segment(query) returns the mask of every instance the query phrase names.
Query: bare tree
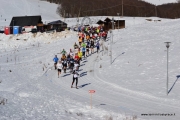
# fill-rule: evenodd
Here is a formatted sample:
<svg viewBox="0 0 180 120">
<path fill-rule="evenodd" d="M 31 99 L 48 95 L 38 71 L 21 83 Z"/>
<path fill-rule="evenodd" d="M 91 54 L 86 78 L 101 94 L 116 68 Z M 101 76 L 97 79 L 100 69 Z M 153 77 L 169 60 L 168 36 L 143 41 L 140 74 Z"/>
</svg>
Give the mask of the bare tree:
<svg viewBox="0 0 180 120">
<path fill-rule="evenodd" d="M 96 16 L 116 16 L 118 12 L 119 13 L 122 13 L 122 0 L 90 0 L 47 0 L 50 2 L 58 3 L 59 5 L 58 9 L 57 7 L 57 12 L 60 16 L 67 17 L 73 17 Z M 179 18 L 180 16 L 180 0 L 177 0 L 177 3 L 170 3 L 156 6 L 150 3 L 140 0 L 124 0 L 123 8 L 124 10 L 124 16 L 134 16 L 132 17 L 140 16 L 144 16 L 148 17 L 155 16 L 154 8 L 156 8 L 157 17 L 168 18 Z"/>
</svg>

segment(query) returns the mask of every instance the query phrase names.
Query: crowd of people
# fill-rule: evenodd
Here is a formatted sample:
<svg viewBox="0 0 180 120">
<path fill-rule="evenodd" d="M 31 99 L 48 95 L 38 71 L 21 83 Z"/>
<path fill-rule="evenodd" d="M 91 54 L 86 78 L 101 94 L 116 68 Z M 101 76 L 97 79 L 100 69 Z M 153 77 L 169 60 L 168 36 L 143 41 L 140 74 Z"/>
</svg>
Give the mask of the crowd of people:
<svg viewBox="0 0 180 120">
<path fill-rule="evenodd" d="M 58 58 L 56 54 L 53 60 L 54 62 L 54 67 L 58 72 L 58 79 L 62 72 L 66 73 L 67 71 L 66 72 L 67 68 L 71 74 L 72 72 L 73 76 L 73 80 L 71 85 L 71 89 L 72 88 L 75 81 L 76 81 L 76 87 L 78 90 L 77 83 L 78 85 L 78 81 L 79 73 L 78 73 L 82 58 L 86 58 L 90 56 L 91 54 L 98 53 L 100 49 L 100 44 L 99 40 L 102 39 L 106 40 L 107 36 L 107 32 L 102 29 L 104 28 L 100 26 L 98 27 L 92 27 L 84 26 L 82 27 L 78 27 L 78 43 L 75 42 L 73 46 L 73 49 L 70 49 L 68 53 L 64 48 L 61 52 L 62 55 L 61 58 Z M 94 48 L 96 48 L 96 51 L 94 51 Z"/>
</svg>

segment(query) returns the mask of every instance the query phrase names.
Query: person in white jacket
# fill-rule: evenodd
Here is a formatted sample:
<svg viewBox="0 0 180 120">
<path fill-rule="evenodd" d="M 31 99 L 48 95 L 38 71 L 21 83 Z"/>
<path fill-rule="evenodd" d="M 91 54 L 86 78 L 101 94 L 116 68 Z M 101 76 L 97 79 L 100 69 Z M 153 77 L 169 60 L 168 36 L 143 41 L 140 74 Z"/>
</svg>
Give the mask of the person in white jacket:
<svg viewBox="0 0 180 120">
<path fill-rule="evenodd" d="M 61 61 L 60 60 L 57 64 L 58 75 L 58 79 L 60 74 L 61 74 L 61 69 L 62 71 L 63 66 Z"/>
<path fill-rule="evenodd" d="M 79 70 L 79 66 L 78 62 L 75 62 L 74 66 L 74 70 L 78 71 Z"/>
<path fill-rule="evenodd" d="M 73 53 L 72 49 L 70 49 L 69 55 L 73 57 L 74 57 L 74 51 Z"/>
<path fill-rule="evenodd" d="M 78 77 L 79 75 L 77 70 L 74 70 L 73 73 L 73 81 L 71 87 L 72 88 L 75 81 L 76 81 L 76 89 L 78 89 L 77 85 L 78 83 Z"/>
</svg>

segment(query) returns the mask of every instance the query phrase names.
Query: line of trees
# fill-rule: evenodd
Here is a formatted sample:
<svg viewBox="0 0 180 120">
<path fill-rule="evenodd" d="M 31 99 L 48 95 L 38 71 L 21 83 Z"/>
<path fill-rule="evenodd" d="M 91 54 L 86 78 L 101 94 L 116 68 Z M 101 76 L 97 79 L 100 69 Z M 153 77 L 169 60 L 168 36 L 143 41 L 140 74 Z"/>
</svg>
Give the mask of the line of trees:
<svg viewBox="0 0 180 120">
<path fill-rule="evenodd" d="M 117 13 L 120 13 L 120 17 L 122 14 L 122 6 L 123 8 L 123 14 L 124 16 L 141 17 L 148 17 L 155 16 L 165 18 L 180 18 L 180 0 L 177 0 L 177 3 L 172 3 L 156 6 L 153 4 L 140 0 L 123 0 L 123 4 L 122 5 L 122 0 L 46 0 L 49 1 L 49 2 L 59 4 L 58 8 L 57 9 L 57 13 L 61 16 L 66 18 L 70 17 L 74 17 L 95 16 L 117 16 Z"/>
</svg>

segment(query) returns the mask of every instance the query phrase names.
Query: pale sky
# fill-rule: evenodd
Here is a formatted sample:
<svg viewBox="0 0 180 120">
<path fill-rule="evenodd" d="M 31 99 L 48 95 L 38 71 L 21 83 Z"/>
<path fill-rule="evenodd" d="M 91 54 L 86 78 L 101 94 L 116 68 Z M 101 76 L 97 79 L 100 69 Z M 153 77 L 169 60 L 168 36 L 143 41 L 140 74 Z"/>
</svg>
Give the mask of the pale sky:
<svg viewBox="0 0 180 120">
<path fill-rule="evenodd" d="M 173 3 L 178 1 L 176 0 L 143 0 L 153 4 L 158 5 L 160 5 L 166 3 Z"/>
</svg>

